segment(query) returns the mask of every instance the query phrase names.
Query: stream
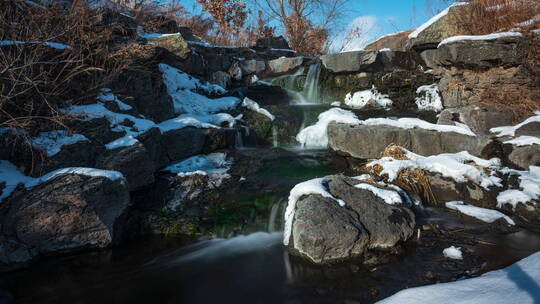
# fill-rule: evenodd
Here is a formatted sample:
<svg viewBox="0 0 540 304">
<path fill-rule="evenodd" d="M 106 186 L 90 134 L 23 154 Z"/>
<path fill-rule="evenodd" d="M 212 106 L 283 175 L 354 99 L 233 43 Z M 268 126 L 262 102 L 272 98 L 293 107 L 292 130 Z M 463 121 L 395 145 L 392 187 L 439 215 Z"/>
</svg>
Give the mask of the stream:
<svg viewBox="0 0 540 304">
<path fill-rule="evenodd" d="M 354 261 L 332 265 L 318 266 L 288 254 L 282 243 L 283 214 L 289 190 L 298 183 L 313 178 L 347 171 L 341 160 L 324 150 L 305 150 L 298 147 L 251 148 L 243 147 L 234 152 L 237 159 L 256 159 L 260 162 L 256 169 L 246 170 L 246 182 L 229 193 L 227 208 L 221 210 L 207 228 L 211 237 L 156 236 L 138 239 L 113 248 L 53 258 L 45 258 L 26 269 L 0 274 L 0 303 L 11 303 L 14 297 L 18 303 L 344 303 L 373 303 L 405 288 L 465 278 L 510 265 L 540 249 L 540 235 L 527 231 L 502 231 L 447 210 L 436 208 L 424 208 L 418 215 L 418 224 L 422 229 L 415 238 L 398 248 L 398 252 L 382 253 L 372 257 L 378 263 L 365 263 Z M 292 107 L 302 107 L 304 115 L 302 128 L 317 121 L 317 115 L 330 106 L 304 102 L 311 99 L 296 100 Z M 445 260 L 441 251 L 451 245 L 464 247 L 465 259 L 461 261 Z M 304 92 L 301 96 L 312 98 L 318 95 L 309 78 L 318 78 L 316 66 L 309 69 Z M 389 113 L 364 112 L 358 116 L 371 117 Z M 419 116 L 418 112 L 404 115 Z"/>
</svg>

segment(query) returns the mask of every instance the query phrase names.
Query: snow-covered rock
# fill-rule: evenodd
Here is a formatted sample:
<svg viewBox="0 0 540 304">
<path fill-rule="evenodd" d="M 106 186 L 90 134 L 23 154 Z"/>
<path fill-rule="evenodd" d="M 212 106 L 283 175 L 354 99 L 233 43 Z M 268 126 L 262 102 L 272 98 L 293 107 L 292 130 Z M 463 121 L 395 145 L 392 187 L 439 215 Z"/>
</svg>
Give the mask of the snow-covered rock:
<svg viewBox="0 0 540 304">
<path fill-rule="evenodd" d="M 392 106 L 392 101 L 388 95 L 380 93 L 374 86 L 369 90 L 360 91 L 353 93 L 355 94 L 350 93 L 346 95 L 344 102 L 349 107 L 357 109 L 368 108 L 388 108 Z"/>
</svg>

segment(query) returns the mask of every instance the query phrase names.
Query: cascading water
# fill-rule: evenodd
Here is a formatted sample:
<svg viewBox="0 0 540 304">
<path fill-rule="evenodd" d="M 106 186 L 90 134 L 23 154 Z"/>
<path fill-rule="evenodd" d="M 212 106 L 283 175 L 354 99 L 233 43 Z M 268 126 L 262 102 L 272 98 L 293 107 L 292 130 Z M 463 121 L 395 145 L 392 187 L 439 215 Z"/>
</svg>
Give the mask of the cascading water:
<svg viewBox="0 0 540 304">
<path fill-rule="evenodd" d="M 303 94 L 309 102 L 309 103 L 316 104 L 320 103 L 319 96 L 319 79 L 321 71 L 321 65 L 319 62 L 314 64 L 310 65 L 304 86 Z"/>
</svg>

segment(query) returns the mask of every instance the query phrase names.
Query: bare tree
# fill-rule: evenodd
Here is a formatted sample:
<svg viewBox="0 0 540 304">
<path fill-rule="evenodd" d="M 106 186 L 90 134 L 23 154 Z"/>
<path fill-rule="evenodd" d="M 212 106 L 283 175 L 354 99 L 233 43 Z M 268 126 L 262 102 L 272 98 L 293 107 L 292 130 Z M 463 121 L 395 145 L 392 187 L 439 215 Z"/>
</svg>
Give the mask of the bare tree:
<svg viewBox="0 0 540 304">
<path fill-rule="evenodd" d="M 257 6 L 267 14 L 271 18 L 280 24 L 292 48 L 303 53 L 311 55 L 318 55 L 326 52 L 329 46 L 328 42 L 331 35 L 339 28 L 340 18 L 343 14 L 345 5 L 350 0 L 256 0 Z"/>
</svg>

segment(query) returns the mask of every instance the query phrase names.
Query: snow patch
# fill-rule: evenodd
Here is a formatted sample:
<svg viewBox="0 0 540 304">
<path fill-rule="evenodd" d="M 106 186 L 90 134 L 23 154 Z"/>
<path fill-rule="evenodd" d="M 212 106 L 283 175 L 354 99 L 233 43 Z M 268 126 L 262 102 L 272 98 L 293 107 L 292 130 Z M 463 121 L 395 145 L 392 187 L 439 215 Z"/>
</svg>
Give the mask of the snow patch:
<svg viewBox="0 0 540 304">
<path fill-rule="evenodd" d="M 318 122 L 314 125 L 308 127 L 302 130 L 297 134 L 296 139 L 303 147 L 327 147 L 328 145 L 327 128 L 329 123 L 332 122 L 355 124 L 361 123 L 360 121 L 354 113 L 350 111 L 338 108 L 333 108 L 318 115 Z"/>
<path fill-rule="evenodd" d="M 494 33 L 486 35 L 463 36 L 455 36 L 445 39 L 439 43 L 438 47 L 440 47 L 446 44 L 452 43 L 460 41 L 483 40 L 492 40 L 500 38 L 509 37 L 523 37 L 522 33 L 516 32 L 503 32 L 501 33 Z"/>
<path fill-rule="evenodd" d="M 267 117 L 271 120 L 273 121 L 275 118 L 275 116 L 271 114 L 268 110 L 265 109 L 260 107 L 258 103 L 251 99 L 247 97 L 245 97 L 241 105 L 241 106 L 246 108 L 250 110 L 261 114 Z"/>
<path fill-rule="evenodd" d="M 133 107 L 123 102 L 114 94 L 110 93 L 110 89 L 104 88 L 105 89 L 101 89 L 102 94 L 98 95 L 97 99 L 103 102 L 115 102 L 120 110 L 123 111 L 128 111 L 133 109 Z"/>
<path fill-rule="evenodd" d="M 192 91 L 196 90 L 203 91 L 210 94 L 222 94 L 226 92 L 223 88 L 217 85 L 207 83 L 203 84 L 197 79 L 181 71 L 166 64 L 159 64 L 159 68 L 162 74 L 167 90 L 173 101 L 174 107 L 176 113 L 185 113 L 196 114 L 215 113 L 221 111 L 231 110 L 237 107 L 240 101 L 237 97 L 225 97 L 212 99 Z"/>
<path fill-rule="evenodd" d="M 181 129 L 186 127 L 205 128 L 219 128 L 222 124 L 226 123 L 229 128 L 233 128 L 237 120 L 241 118 L 241 116 L 236 117 L 236 118 L 226 113 L 219 113 L 217 114 L 203 114 L 199 115 L 189 114 L 182 114 L 177 117 L 163 122 L 157 125 L 161 132 L 164 133 L 172 130 Z"/>
<path fill-rule="evenodd" d="M 452 246 L 443 250 L 443 255 L 447 258 L 459 260 L 462 260 L 463 258 L 462 254 L 461 247 L 456 247 Z"/>
<path fill-rule="evenodd" d="M 360 122 L 360 124 L 367 125 L 386 125 L 399 128 L 406 129 L 420 128 L 423 129 L 436 131 L 441 132 L 453 132 L 465 135 L 472 136 L 477 136 L 468 126 L 459 123 L 455 123 L 455 126 L 434 124 L 428 122 L 417 118 L 402 118 L 398 119 L 382 118 L 371 118 Z"/>
<path fill-rule="evenodd" d="M 167 171 L 182 177 L 193 175 L 224 174 L 228 172 L 232 163 L 233 162 L 227 159 L 227 154 L 223 153 L 213 153 L 206 155 L 197 155 L 172 164 L 163 169 L 163 171 Z"/>
<path fill-rule="evenodd" d="M 356 109 L 360 109 L 368 106 L 376 108 L 387 108 L 392 106 L 392 102 L 387 94 L 381 94 L 374 85 L 370 90 L 359 91 L 353 94 L 349 93 L 346 96 L 344 101 L 346 105 Z"/>
<path fill-rule="evenodd" d="M 290 192 L 288 199 L 288 204 L 286 208 L 285 215 L 284 240 L 283 241 L 284 245 L 288 245 L 292 230 L 292 225 L 293 223 L 295 210 L 297 201 L 303 196 L 313 194 L 320 195 L 326 198 L 329 198 L 334 200 L 342 207 L 346 205 L 345 201 L 335 198 L 332 194 L 327 191 L 326 184 L 331 180 L 327 178 L 316 178 L 296 185 Z"/>
<path fill-rule="evenodd" d="M 83 135 L 79 134 L 70 134 L 64 130 L 54 130 L 56 131 L 42 132 L 36 137 L 31 140 L 31 145 L 36 148 L 47 152 L 47 156 L 51 157 L 55 155 L 60 152 L 63 146 L 74 144 L 83 141 L 89 142 L 89 139 Z"/>
<path fill-rule="evenodd" d="M 399 205 L 403 204 L 403 200 L 400 194 L 396 191 L 392 190 L 388 190 L 377 187 L 368 183 L 361 183 L 354 186 L 355 188 L 362 189 L 370 191 L 375 195 L 380 198 L 384 200 L 386 204 L 393 205 Z"/>
<path fill-rule="evenodd" d="M 415 102 L 417 105 L 419 110 L 428 111 L 432 111 L 439 112 L 443 110 L 442 100 L 439 93 L 438 84 L 433 84 L 431 85 L 425 85 L 418 88 L 416 92 L 417 95 L 421 95 L 416 97 Z"/>
<path fill-rule="evenodd" d="M 495 222 L 497 220 L 502 218 L 507 221 L 508 225 L 515 225 L 515 222 L 511 218 L 500 212 L 495 210 L 483 208 L 478 207 L 464 204 L 464 202 L 460 201 L 452 201 L 445 204 L 447 208 L 458 211 L 469 216 L 476 218 L 484 222 L 491 223 Z"/>
<path fill-rule="evenodd" d="M 390 297 L 379 302 L 379 304 L 393 304 L 416 303 L 430 304 L 449 303 L 501 304 L 506 303 L 536 303 L 540 284 L 540 253 L 536 253 L 506 268 L 499 270 L 486 273 L 479 277 L 447 283 L 442 283 L 420 287 L 405 289 Z"/>
<path fill-rule="evenodd" d="M 540 145 L 540 138 L 532 136 L 519 136 L 521 137 L 514 138 L 514 139 L 503 142 L 505 144 L 510 144 L 518 146 L 519 146 Z"/>
<path fill-rule="evenodd" d="M 520 182 L 519 186 L 521 190 L 513 189 L 506 190 L 500 193 L 497 198 L 497 207 L 502 208 L 506 204 L 511 205 L 514 209 L 520 203 L 525 204 L 540 199 L 540 167 L 536 166 L 530 166 L 528 171 L 521 171 L 509 169 L 500 170 L 504 173 L 507 173 L 511 175 L 518 175 Z"/>
<path fill-rule="evenodd" d="M 528 118 L 524 121 L 514 126 L 504 126 L 492 128 L 490 130 L 491 133 L 493 133 L 497 134 L 497 137 L 510 136 L 515 136 L 515 132 L 520 128 L 530 123 L 536 122 L 540 122 L 540 111 L 535 111 L 535 116 L 534 116 Z"/>
</svg>

